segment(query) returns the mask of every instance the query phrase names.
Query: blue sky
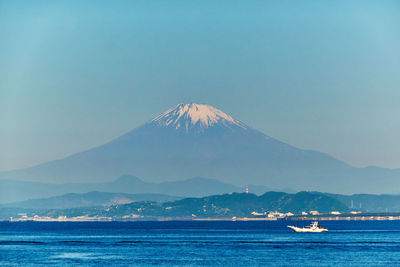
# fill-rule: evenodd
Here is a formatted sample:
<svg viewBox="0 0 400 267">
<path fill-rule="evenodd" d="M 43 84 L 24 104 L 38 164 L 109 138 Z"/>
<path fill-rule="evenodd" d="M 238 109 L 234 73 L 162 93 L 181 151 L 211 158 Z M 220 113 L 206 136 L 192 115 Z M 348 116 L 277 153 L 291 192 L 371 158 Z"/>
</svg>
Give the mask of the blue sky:
<svg viewBox="0 0 400 267">
<path fill-rule="evenodd" d="M 176 1 L 0 1 L 0 170 L 20 168 L 55 159 L 102 144 L 140 125 L 168 108 L 182 102 L 193 102 L 210 104 L 269 135 L 301 148 L 312 149 L 328 153 L 355 166 L 375 165 L 400 169 L 400 1 Z"/>
</svg>

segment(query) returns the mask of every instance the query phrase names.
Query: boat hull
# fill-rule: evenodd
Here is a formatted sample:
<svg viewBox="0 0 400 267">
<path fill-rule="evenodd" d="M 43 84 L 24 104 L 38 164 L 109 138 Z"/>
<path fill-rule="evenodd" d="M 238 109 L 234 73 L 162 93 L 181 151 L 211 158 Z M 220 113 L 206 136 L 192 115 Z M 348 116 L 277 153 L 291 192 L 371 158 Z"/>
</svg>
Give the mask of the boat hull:
<svg viewBox="0 0 400 267">
<path fill-rule="evenodd" d="M 309 232 L 313 233 L 326 232 L 328 231 L 328 229 L 322 228 L 314 228 L 316 229 L 308 228 L 301 228 L 293 226 L 288 226 L 292 231 L 297 232 Z"/>
</svg>

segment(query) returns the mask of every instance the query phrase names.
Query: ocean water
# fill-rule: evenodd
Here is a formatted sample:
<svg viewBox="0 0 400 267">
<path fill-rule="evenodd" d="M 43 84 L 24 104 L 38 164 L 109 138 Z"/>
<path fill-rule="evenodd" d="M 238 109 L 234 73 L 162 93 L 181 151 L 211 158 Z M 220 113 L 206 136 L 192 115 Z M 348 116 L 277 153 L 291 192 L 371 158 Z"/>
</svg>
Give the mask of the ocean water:
<svg viewBox="0 0 400 267">
<path fill-rule="evenodd" d="M 321 222 L 330 231 L 326 233 L 293 233 L 286 226 L 290 224 L 300 226 L 310 224 L 306 221 L 294 222 L 280 221 L 276 222 L 186 221 L 167 221 L 163 222 L 0 222 L 0 266 L 150 266 L 154 265 L 163 266 L 400 266 L 400 221 L 333 221 Z"/>
</svg>

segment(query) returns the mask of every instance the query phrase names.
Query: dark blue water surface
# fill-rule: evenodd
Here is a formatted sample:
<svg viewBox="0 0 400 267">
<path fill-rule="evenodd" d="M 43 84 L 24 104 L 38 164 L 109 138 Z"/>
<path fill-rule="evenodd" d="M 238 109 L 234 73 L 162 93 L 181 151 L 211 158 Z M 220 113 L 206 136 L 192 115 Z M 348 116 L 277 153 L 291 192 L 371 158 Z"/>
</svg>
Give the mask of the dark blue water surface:
<svg viewBox="0 0 400 267">
<path fill-rule="evenodd" d="M 209 221 L 205 222 L 193 221 L 168 221 L 164 222 L 0 222 L 0 266 L 35 266 L 39 265 L 66 266 L 82 265 L 89 266 L 139 266 L 158 265 L 171 266 L 175 265 L 192 266 L 341 266 L 400 266 L 400 221 L 335 221 L 323 222 L 324 226 L 330 230 L 326 233 L 293 233 L 285 226 L 289 224 L 302 226 L 310 222 L 264 222 L 260 221 L 254 222 Z"/>
</svg>

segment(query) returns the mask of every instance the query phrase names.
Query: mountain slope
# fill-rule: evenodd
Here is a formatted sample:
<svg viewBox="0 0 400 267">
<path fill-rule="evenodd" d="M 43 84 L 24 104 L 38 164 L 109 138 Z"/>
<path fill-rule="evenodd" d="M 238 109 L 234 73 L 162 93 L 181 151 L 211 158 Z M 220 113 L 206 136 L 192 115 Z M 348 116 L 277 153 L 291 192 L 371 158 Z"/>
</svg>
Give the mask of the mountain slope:
<svg viewBox="0 0 400 267">
<path fill-rule="evenodd" d="M 251 128 L 219 110 L 207 105 L 191 104 L 181 104 L 169 110 L 142 126 L 104 145 L 58 160 L 42 164 L 32 168 L 4 173 L 0 175 L 4 178 L 53 182 L 104 182 L 127 173 L 147 178 L 151 181 L 161 181 L 181 179 L 188 177 L 215 177 L 219 180 L 237 185 L 244 185 L 250 183 L 264 185 L 274 188 L 290 187 L 296 190 L 310 190 L 343 193 L 400 193 L 400 171 L 375 168 L 355 168 L 320 152 L 298 149 Z"/>
</svg>

